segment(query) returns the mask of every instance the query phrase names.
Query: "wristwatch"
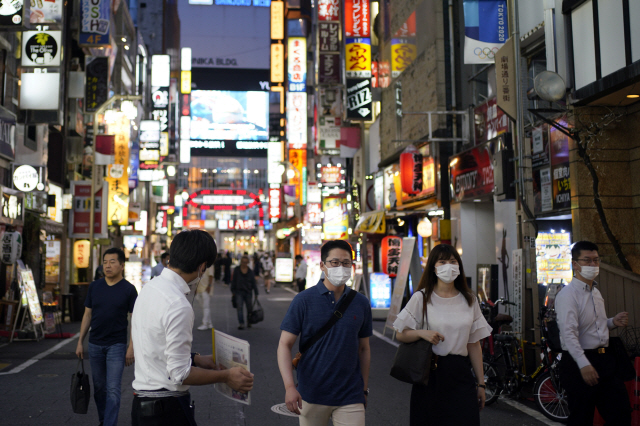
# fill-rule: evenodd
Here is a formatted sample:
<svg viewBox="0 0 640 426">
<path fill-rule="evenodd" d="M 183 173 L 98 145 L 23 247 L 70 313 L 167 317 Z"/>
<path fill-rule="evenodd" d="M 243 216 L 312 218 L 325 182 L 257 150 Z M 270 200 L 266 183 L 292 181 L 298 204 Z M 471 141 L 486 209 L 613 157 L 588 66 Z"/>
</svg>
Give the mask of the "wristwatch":
<svg viewBox="0 0 640 426">
<path fill-rule="evenodd" d="M 200 354 L 196 352 L 192 352 L 191 355 L 191 366 L 196 366 L 195 361 L 195 357 L 196 355 L 200 355 Z"/>
<path fill-rule="evenodd" d="M 486 385 L 484 384 L 477 384 L 477 388 L 481 388 L 486 389 Z"/>
<path fill-rule="evenodd" d="M 370 391 L 368 387 L 365 391 L 364 389 L 364 395 L 367 396 L 368 396 Z"/>
</svg>

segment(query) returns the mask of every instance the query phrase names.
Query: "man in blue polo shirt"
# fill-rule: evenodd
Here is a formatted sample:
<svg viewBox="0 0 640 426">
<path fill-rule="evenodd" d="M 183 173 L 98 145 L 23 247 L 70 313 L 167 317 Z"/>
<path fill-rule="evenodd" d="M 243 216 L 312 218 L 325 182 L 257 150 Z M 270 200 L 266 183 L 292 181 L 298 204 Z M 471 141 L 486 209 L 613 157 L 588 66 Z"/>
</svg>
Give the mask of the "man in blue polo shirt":
<svg viewBox="0 0 640 426">
<path fill-rule="evenodd" d="M 285 400 L 289 410 L 300 415 L 300 426 L 326 426 L 331 417 L 335 425 L 364 426 L 370 362 L 369 338 L 372 334 L 372 317 L 369 302 L 363 294 L 357 294 L 343 315 L 327 333 L 303 354 L 297 367 L 298 386 L 294 382 L 291 352 L 296 340 L 300 335 L 300 346 L 311 339 L 327 322 L 352 289 L 344 287 L 352 273 L 352 248 L 347 241 L 335 240 L 324 244 L 321 249 L 321 269 L 324 273 L 325 279 L 297 295 L 292 302 L 281 326 L 282 332 L 278 348 L 278 363 L 286 391 Z"/>
</svg>

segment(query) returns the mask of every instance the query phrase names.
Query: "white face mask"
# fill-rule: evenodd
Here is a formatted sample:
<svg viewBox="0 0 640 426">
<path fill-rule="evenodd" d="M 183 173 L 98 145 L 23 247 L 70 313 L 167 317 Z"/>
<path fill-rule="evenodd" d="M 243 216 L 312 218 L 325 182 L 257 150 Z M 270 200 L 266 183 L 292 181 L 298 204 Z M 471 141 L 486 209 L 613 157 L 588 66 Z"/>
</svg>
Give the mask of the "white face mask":
<svg viewBox="0 0 640 426">
<path fill-rule="evenodd" d="M 190 291 L 189 294 L 194 294 L 194 299 L 195 297 L 195 292 L 197 288 L 202 277 L 202 275 L 198 270 L 198 277 L 187 283 L 188 286 Z M 193 298 L 192 300 L 192 305 L 193 303 Z"/>
<path fill-rule="evenodd" d="M 326 277 L 332 285 L 336 286 L 340 286 L 345 285 L 347 281 L 351 278 L 352 271 L 352 267 L 334 267 L 332 268 L 327 268 Z"/>
<path fill-rule="evenodd" d="M 581 266 L 581 271 L 579 271 L 580 275 L 587 280 L 594 280 L 597 275 L 598 277 L 599 271 L 599 267 L 595 266 Z"/>
<path fill-rule="evenodd" d="M 445 283 L 450 283 L 454 281 L 460 274 L 459 265 L 453 264 L 444 264 L 446 265 L 436 266 L 436 273 L 437 277 Z"/>
</svg>

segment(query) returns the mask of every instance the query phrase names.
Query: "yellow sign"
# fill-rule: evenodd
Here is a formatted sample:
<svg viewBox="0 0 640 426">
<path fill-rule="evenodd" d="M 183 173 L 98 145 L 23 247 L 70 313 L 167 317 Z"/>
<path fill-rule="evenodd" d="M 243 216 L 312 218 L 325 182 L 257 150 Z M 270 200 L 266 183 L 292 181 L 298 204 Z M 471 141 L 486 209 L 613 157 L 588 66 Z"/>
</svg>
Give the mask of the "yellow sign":
<svg viewBox="0 0 640 426">
<path fill-rule="evenodd" d="M 108 207 L 107 217 L 108 225 L 128 225 L 129 190 L 128 181 L 129 152 L 130 130 L 130 120 L 123 114 L 118 117 L 115 123 L 109 125 L 109 131 L 115 135 L 115 163 L 109 166 L 106 180 L 109 186 Z"/>
<path fill-rule="evenodd" d="M 181 93 L 184 94 L 190 94 L 191 92 L 191 71 L 181 71 Z"/>
<path fill-rule="evenodd" d="M 346 78 L 371 78 L 371 40 L 368 38 L 347 38 L 346 41 L 345 51 L 346 57 Z"/>
<path fill-rule="evenodd" d="M 411 65 L 416 58 L 417 54 L 417 47 L 412 39 L 393 39 L 391 47 L 392 61 L 392 77 L 395 78 L 399 76 L 409 65 Z"/>
<path fill-rule="evenodd" d="M 74 253 L 73 257 L 76 268 L 86 268 L 89 266 L 90 248 L 90 242 L 87 240 L 77 240 L 74 244 Z"/>
<path fill-rule="evenodd" d="M 288 179 L 290 185 L 296 185 L 296 198 L 300 200 L 301 204 L 303 204 L 303 185 L 306 185 L 306 181 L 304 178 L 304 170 L 307 166 L 307 154 L 306 150 L 302 149 L 289 149 L 289 160 L 292 165 L 297 171 L 294 177 Z"/>
<path fill-rule="evenodd" d="M 271 44 L 271 74 L 270 81 L 273 83 L 283 83 L 285 78 L 284 55 L 284 44 Z"/>
<path fill-rule="evenodd" d="M 347 199 L 340 197 L 327 197 L 323 199 L 323 209 L 324 215 L 323 226 L 324 240 L 343 239 L 348 239 L 348 234 L 349 218 L 347 208 Z"/>
<path fill-rule="evenodd" d="M 271 40 L 284 40 L 284 1 L 271 1 Z"/>
</svg>

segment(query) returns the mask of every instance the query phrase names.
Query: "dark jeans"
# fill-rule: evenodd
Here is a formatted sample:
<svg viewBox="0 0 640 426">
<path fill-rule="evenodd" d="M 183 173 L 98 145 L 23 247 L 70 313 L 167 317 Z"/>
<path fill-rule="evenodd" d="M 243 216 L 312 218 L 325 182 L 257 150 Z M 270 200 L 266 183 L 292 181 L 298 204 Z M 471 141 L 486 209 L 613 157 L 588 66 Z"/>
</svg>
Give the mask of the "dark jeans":
<svg viewBox="0 0 640 426">
<path fill-rule="evenodd" d="M 248 318 L 251 313 L 252 309 L 252 293 L 247 293 L 241 292 L 235 294 L 237 310 L 239 325 L 244 325 L 244 306 L 248 307 L 247 308 L 247 324 L 249 324 Z"/>
<path fill-rule="evenodd" d="M 94 396 L 99 416 L 99 421 L 104 423 L 105 426 L 113 426 L 117 425 L 121 396 L 121 387 L 122 375 L 125 364 L 125 357 L 127 345 L 123 343 L 116 344 L 109 346 L 100 346 L 89 343 L 88 347 L 94 388 Z"/>
<path fill-rule="evenodd" d="M 631 408 L 626 388 L 622 380 L 616 376 L 616 364 L 614 355 L 609 352 L 602 354 L 591 352 L 585 352 L 588 359 L 599 375 L 598 384 L 594 386 L 589 386 L 584 382 L 579 368 L 571 355 L 567 352 L 563 352 L 560 364 L 560 377 L 563 388 L 566 390 L 570 413 L 568 420 L 568 426 L 589 426 L 593 425 L 594 412 L 596 407 L 608 426 L 629 426 L 631 422 Z"/>
<path fill-rule="evenodd" d="M 410 426 L 480 426 L 480 419 L 476 385 L 476 381 L 471 372 L 471 364 L 468 357 L 457 355 L 439 356 L 436 369 L 430 372 L 429 382 L 427 386 L 413 384 L 410 402 Z"/>
<path fill-rule="evenodd" d="M 305 290 L 306 284 L 306 279 L 297 279 L 297 281 L 298 291 L 301 292 Z"/>
<path fill-rule="evenodd" d="M 134 397 L 132 408 L 132 426 L 197 426 L 195 421 L 193 409 L 190 406 L 190 395 L 178 397 L 153 398 L 145 397 Z"/>
</svg>

